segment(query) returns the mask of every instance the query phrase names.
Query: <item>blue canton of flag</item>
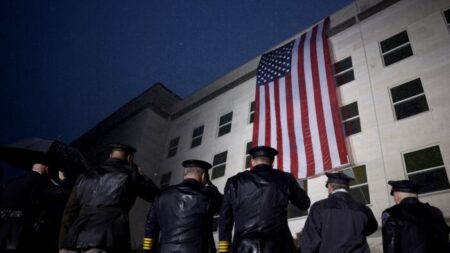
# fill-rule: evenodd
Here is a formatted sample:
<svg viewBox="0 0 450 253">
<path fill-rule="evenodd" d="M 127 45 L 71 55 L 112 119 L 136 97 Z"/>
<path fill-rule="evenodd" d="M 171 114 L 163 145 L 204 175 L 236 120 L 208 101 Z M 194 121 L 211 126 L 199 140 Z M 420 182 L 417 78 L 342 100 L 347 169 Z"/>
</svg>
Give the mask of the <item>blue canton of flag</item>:
<svg viewBox="0 0 450 253">
<path fill-rule="evenodd" d="M 290 72 L 291 65 L 291 61 L 292 49 L 294 45 L 294 41 L 291 42 L 266 54 L 262 55 L 258 68 L 257 77 L 257 85 L 263 85 L 283 77 Z"/>
</svg>

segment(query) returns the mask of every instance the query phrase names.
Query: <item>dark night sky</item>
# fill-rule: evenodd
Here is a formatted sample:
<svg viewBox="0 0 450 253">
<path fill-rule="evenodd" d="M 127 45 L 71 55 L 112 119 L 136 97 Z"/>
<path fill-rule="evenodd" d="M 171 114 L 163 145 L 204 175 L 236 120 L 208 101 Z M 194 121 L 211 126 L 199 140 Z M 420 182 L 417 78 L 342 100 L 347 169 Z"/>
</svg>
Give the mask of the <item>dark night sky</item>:
<svg viewBox="0 0 450 253">
<path fill-rule="evenodd" d="M 327 1 L 313 0 L 171 0 L 95 1 L 59 1 L 55 0 L 33 1 L 1 0 L 0 8 L 0 143 L 7 143 L 22 138 L 34 136 L 59 139 L 67 142 L 71 142 L 120 107 L 155 83 L 160 81 L 181 97 L 185 97 L 323 18 L 349 4 L 352 0 L 331 0 Z"/>
</svg>

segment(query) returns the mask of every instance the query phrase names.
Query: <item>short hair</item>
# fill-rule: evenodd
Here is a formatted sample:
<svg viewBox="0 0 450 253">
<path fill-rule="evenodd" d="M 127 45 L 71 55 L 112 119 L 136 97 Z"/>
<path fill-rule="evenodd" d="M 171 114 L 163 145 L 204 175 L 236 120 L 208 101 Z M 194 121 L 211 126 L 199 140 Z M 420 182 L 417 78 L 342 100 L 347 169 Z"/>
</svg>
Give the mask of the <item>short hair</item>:
<svg viewBox="0 0 450 253">
<path fill-rule="evenodd" d="M 265 163 L 273 163 L 274 159 L 274 158 L 267 157 L 263 156 L 260 156 L 252 158 L 253 160 L 257 160 Z"/>
<path fill-rule="evenodd" d="M 186 167 L 184 171 L 184 173 L 185 175 L 190 174 L 195 174 L 202 175 L 200 174 L 205 173 L 205 170 L 201 168 L 197 167 Z"/>
<path fill-rule="evenodd" d="M 328 183 L 328 184 L 333 190 L 342 189 L 349 190 L 349 186 L 348 184 L 336 183 Z"/>
</svg>

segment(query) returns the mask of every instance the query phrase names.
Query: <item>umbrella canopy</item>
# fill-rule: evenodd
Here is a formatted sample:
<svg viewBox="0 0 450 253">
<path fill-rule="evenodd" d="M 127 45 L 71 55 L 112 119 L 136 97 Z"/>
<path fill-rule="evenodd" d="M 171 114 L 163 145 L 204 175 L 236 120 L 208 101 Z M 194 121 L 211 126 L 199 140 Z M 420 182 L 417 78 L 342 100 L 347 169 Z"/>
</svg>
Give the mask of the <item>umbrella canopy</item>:
<svg viewBox="0 0 450 253">
<path fill-rule="evenodd" d="M 34 163 L 41 162 L 48 163 L 53 171 L 63 171 L 67 174 L 76 175 L 80 174 L 88 169 L 87 162 L 81 153 L 77 149 L 57 140 L 51 140 L 39 138 L 26 138 L 13 143 L 0 146 L 0 159 L 1 159 L 7 162 L 11 165 L 22 169 L 29 170 Z"/>
</svg>

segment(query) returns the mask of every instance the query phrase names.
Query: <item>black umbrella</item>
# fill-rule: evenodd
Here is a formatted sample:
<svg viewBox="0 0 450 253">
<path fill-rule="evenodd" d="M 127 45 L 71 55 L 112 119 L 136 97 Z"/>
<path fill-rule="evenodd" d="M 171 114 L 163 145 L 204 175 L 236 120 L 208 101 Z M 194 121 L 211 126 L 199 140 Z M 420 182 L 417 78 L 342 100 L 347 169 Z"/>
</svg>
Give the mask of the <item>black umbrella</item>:
<svg viewBox="0 0 450 253">
<path fill-rule="evenodd" d="M 50 165 L 50 171 L 57 172 L 58 170 L 66 172 L 65 174 L 74 176 L 84 172 L 88 169 L 87 163 L 84 157 L 77 149 L 57 140 L 51 140 L 39 138 L 26 138 L 13 143 L 0 146 L 0 158 L 15 167 L 27 170 L 31 169 L 33 164 L 39 162 L 44 162 Z"/>
</svg>

